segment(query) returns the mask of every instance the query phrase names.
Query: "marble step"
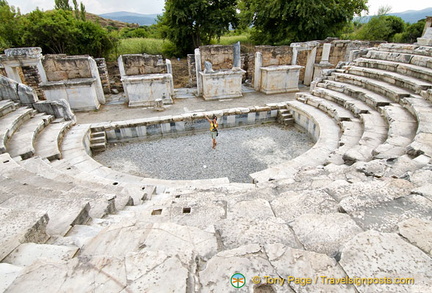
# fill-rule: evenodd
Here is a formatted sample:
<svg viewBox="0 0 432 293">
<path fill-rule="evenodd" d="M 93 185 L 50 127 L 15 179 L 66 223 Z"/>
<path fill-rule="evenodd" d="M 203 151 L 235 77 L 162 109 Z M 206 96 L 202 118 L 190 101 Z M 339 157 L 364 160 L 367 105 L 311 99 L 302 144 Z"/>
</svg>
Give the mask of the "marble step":
<svg viewBox="0 0 432 293">
<path fill-rule="evenodd" d="M 49 237 L 46 231 L 46 226 L 49 220 L 47 213 L 43 211 L 37 211 L 29 209 L 22 210 L 15 208 L 8 208 L 0 207 L 0 222 L 2 223 L 0 231 L 0 261 L 6 257 L 21 244 L 29 242 L 40 243 L 44 243 Z"/>
<path fill-rule="evenodd" d="M 0 153 L 6 152 L 6 145 L 9 140 L 15 132 L 24 122 L 28 120 L 35 115 L 35 111 L 29 108 L 25 107 L 20 107 L 14 111 L 4 116 L 0 117 Z"/>
<path fill-rule="evenodd" d="M 395 72 L 387 71 L 389 70 L 371 68 L 354 66 L 347 66 L 344 72 L 351 74 L 371 78 L 375 80 L 379 80 L 411 91 L 415 93 L 419 93 L 423 90 L 426 90 L 432 88 L 432 83 L 416 78 L 399 73 Z M 432 72 L 432 69 L 429 70 Z"/>
<path fill-rule="evenodd" d="M 28 158 L 33 156 L 35 152 L 34 143 L 37 136 L 54 118 L 52 115 L 47 115 L 39 113 L 27 121 L 23 123 L 20 127 L 9 140 L 6 146 L 8 151 L 12 157 L 20 157 L 24 160 Z"/>
<path fill-rule="evenodd" d="M 428 82 L 432 82 L 432 70 L 427 68 L 415 65 L 397 62 L 377 59 L 362 58 L 358 58 L 353 62 L 358 66 L 379 69 L 394 72 L 419 79 L 421 79 Z"/>
<path fill-rule="evenodd" d="M 35 156 L 38 156 L 44 159 L 47 159 L 51 161 L 61 159 L 62 155 L 59 146 L 64 136 L 66 131 L 74 124 L 70 121 L 61 121 L 63 122 L 52 123 L 46 126 L 45 128 L 38 136 L 35 143 Z"/>
<path fill-rule="evenodd" d="M 15 103 L 13 101 L 9 100 L 0 100 L 0 117 L 4 116 L 9 113 L 15 111 L 16 107 Z"/>
</svg>

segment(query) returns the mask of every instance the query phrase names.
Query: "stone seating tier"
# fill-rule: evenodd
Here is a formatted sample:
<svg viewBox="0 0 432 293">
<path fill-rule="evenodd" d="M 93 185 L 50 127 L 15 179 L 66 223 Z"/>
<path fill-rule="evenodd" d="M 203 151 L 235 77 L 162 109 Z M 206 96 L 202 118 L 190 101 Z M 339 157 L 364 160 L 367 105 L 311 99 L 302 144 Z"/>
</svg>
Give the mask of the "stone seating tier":
<svg viewBox="0 0 432 293">
<path fill-rule="evenodd" d="M 401 74 L 379 69 L 361 67 L 351 66 L 347 66 L 345 72 L 351 74 L 358 76 L 362 76 L 386 82 L 393 85 L 406 89 L 418 94 L 423 90 L 426 90 L 432 88 L 432 83 L 428 82 Z"/>
<path fill-rule="evenodd" d="M 49 237 L 46 233 L 46 226 L 48 222 L 48 215 L 42 211 L 36 211 L 28 209 L 22 210 L 15 208 L 8 208 L 0 207 L 0 217 L 2 225 L 0 231 L 1 236 L 0 239 L 0 259 L 1 261 L 20 245 L 22 243 L 30 242 L 37 243 L 44 243 Z"/>
<path fill-rule="evenodd" d="M 332 80 L 362 87 L 368 90 L 370 90 L 389 98 L 393 101 L 398 102 L 403 98 L 411 95 L 411 92 L 396 86 L 387 83 L 382 81 L 378 81 L 371 78 L 363 77 L 350 74 L 342 73 L 338 72 L 334 72 L 328 79 Z"/>
<path fill-rule="evenodd" d="M 321 88 L 325 88 L 334 91 L 342 93 L 354 99 L 362 101 L 368 105 L 376 109 L 381 106 L 385 106 L 391 104 L 392 100 L 374 92 L 355 85 L 328 80 L 324 80 L 326 81 L 317 84 L 317 87 Z"/>
<path fill-rule="evenodd" d="M 416 55 L 412 53 L 391 52 L 383 51 L 379 51 L 369 50 L 365 57 L 367 58 L 384 60 L 409 64 L 427 68 L 432 68 L 432 56 L 428 56 Z"/>
<path fill-rule="evenodd" d="M 43 129 L 47 125 L 55 118 L 51 115 L 47 115 L 39 113 L 33 117 L 22 124 L 20 127 L 9 140 L 6 146 L 8 152 L 13 158 L 18 156 L 22 159 L 26 159 L 34 155 L 35 151 L 34 146 L 34 142 L 37 136 Z"/>
<path fill-rule="evenodd" d="M 84 200 L 90 203 L 90 208 L 89 215 L 94 218 L 99 218 L 114 212 L 118 209 L 122 209 L 127 205 L 131 203 L 131 196 L 118 188 L 106 186 L 97 183 L 93 183 L 94 187 L 90 188 L 89 182 L 81 181 L 65 174 L 56 174 L 54 169 L 43 170 L 46 163 L 41 162 L 34 158 L 22 162 L 22 166 L 18 164 L 7 154 L 2 154 L 1 157 L 4 162 L 2 165 L 3 168 L 0 173 L 5 179 L 5 183 L 10 182 L 17 185 L 23 193 L 31 194 L 33 193 L 38 196 L 54 198 L 61 197 L 67 198 L 72 197 Z M 36 167 L 37 173 L 30 172 L 27 168 L 31 169 Z M 18 192 L 11 187 L 11 192 Z"/>
<path fill-rule="evenodd" d="M 378 112 L 377 112 L 368 106 L 364 104 L 360 106 L 364 110 L 358 114 L 363 125 L 363 132 L 361 137 L 357 144 L 353 146 L 344 153 L 343 159 L 346 164 L 351 164 L 357 161 L 370 161 L 373 157 L 373 151 L 387 139 L 388 126 L 387 125 Z M 340 100 L 346 101 L 350 97 L 344 97 L 343 94 L 323 89 L 318 89 L 312 93 L 320 96 L 303 101 L 318 108 L 323 108 L 320 104 L 326 104 L 327 96 L 331 100 L 333 99 L 333 95 L 338 97 L 339 102 Z M 354 109 L 353 114 L 360 112 Z M 357 105 L 361 103 L 361 101 L 357 101 Z M 347 103 L 343 104 L 347 106 Z"/>
<path fill-rule="evenodd" d="M 414 44 L 410 44 L 390 43 L 382 43 L 377 47 L 375 48 L 371 51 L 378 50 L 378 51 L 391 52 L 401 54 L 408 54 L 426 56 L 432 57 L 432 47 L 430 46 L 422 46 Z"/>
<path fill-rule="evenodd" d="M 432 123 L 432 106 L 430 102 L 425 100 L 420 97 L 412 96 L 414 97 L 404 98 L 402 101 L 402 105 L 411 112 L 412 115 L 416 117 L 418 124 L 416 135 L 413 141 L 408 147 L 407 153 L 415 157 L 422 154 L 426 154 L 427 156 L 432 157 L 432 131 L 431 127 Z"/>
<path fill-rule="evenodd" d="M 45 159 L 52 160 L 61 159 L 62 157 L 61 152 L 59 146 L 61 144 L 63 137 L 67 131 L 73 124 L 71 121 L 58 121 L 58 122 L 47 125 L 43 131 L 39 135 L 35 143 L 35 155 Z"/>
<path fill-rule="evenodd" d="M 24 122 L 28 120 L 35 115 L 35 111 L 29 108 L 25 107 L 20 107 L 14 111 L 4 116 L 0 117 L 0 153 L 6 152 L 6 145 L 8 141 L 14 133 Z"/>
<path fill-rule="evenodd" d="M 432 82 L 432 72 L 426 68 L 419 66 L 391 61 L 382 60 L 378 59 L 358 58 L 354 62 L 357 66 L 384 70 L 398 73 L 406 76 L 415 77 L 413 78 L 424 80 L 428 82 Z"/>
<path fill-rule="evenodd" d="M 341 129 L 341 134 L 339 142 L 339 147 L 328 157 L 328 162 L 340 165 L 340 164 L 344 164 L 343 157 L 346 151 L 357 145 L 363 133 L 363 126 L 360 120 L 354 117 L 352 113 L 338 104 L 327 100 L 322 99 L 307 93 L 299 93 L 295 95 L 297 100 L 321 110 L 331 117 L 336 120 Z"/>
<path fill-rule="evenodd" d="M 9 100 L 0 100 L 0 117 L 1 117 L 9 113 L 14 111 L 16 108 L 15 103 Z"/>
</svg>

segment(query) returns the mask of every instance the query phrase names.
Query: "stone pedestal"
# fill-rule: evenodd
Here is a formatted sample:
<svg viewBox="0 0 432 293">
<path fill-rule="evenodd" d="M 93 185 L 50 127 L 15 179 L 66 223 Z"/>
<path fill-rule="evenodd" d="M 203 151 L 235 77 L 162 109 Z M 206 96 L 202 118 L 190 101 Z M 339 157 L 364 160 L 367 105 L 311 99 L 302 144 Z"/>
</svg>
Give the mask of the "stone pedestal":
<svg viewBox="0 0 432 293">
<path fill-rule="evenodd" d="M 123 87 L 129 102 L 129 107 L 150 106 L 156 106 L 156 100 L 161 99 L 164 104 L 173 104 L 171 87 L 172 83 L 172 74 L 149 74 L 147 75 L 123 76 L 122 79 Z"/>
<path fill-rule="evenodd" d="M 267 94 L 271 94 L 289 92 L 295 92 L 300 90 L 298 88 L 300 69 L 304 67 L 297 65 L 282 65 L 280 66 L 275 66 L 261 67 L 261 82 L 260 91 L 261 91 Z"/>
<path fill-rule="evenodd" d="M 242 97 L 242 77 L 247 72 L 241 69 L 235 70 L 226 70 L 210 72 L 198 72 L 202 78 L 203 92 L 203 97 L 205 100 L 224 99 Z"/>
<path fill-rule="evenodd" d="M 100 105 L 98 98 L 98 94 L 100 87 L 96 78 L 83 78 L 79 79 L 45 82 L 40 84 L 40 86 L 44 91 L 47 100 L 52 101 L 60 101 L 63 99 L 69 103 L 72 110 L 79 111 L 87 111 L 99 109 Z"/>
</svg>

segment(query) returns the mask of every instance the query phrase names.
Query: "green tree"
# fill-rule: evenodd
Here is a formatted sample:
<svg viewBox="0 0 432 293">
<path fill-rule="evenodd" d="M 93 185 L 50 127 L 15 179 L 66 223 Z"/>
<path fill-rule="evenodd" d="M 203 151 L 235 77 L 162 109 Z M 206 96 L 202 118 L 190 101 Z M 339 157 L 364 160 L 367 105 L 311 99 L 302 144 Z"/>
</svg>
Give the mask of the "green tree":
<svg viewBox="0 0 432 293">
<path fill-rule="evenodd" d="M 80 19 L 84 21 L 86 20 L 86 11 L 85 6 L 81 1 L 80 4 Z"/>
<path fill-rule="evenodd" d="M 20 14 L 19 10 L 16 10 L 14 6 L 9 6 L 8 2 L 4 0 L 0 0 L 0 51 L 4 51 L 6 48 L 14 46 L 19 38 L 18 28 L 19 26 L 19 18 Z"/>
<path fill-rule="evenodd" d="M 367 0 L 291 0 L 287 1 L 275 0 L 264 1 L 258 0 L 240 0 L 239 8 L 244 10 L 240 12 L 241 22 L 242 25 L 253 25 L 252 38 L 256 43 L 275 44 L 288 44 L 294 41 L 305 41 L 317 39 L 324 39 L 330 36 L 340 36 L 346 24 L 350 22 L 355 14 L 359 14 L 368 8 L 366 6 Z"/>
<path fill-rule="evenodd" d="M 79 20 L 74 17 L 73 11 L 60 9 L 43 12 L 39 10 L 35 10 L 22 18 L 22 28 L 20 32 L 22 37 L 19 46 L 36 46 L 41 47 L 44 53 L 48 53 L 57 54 L 61 53 L 73 55 L 74 54 L 88 54 L 94 57 L 107 57 L 110 51 L 115 45 L 116 40 L 110 37 L 107 31 L 97 24 L 92 22 Z"/>
<path fill-rule="evenodd" d="M 88 21 L 77 21 L 76 26 L 77 34 L 73 37 L 77 41 L 74 49 L 69 52 L 69 54 L 88 54 L 94 57 L 108 57 L 109 52 L 113 49 L 117 40 L 111 37 L 106 30 L 99 25 L 95 23 Z"/>
<path fill-rule="evenodd" d="M 426 19 L 421 19 L 415 23 L 408 25 L 404 32 L 400 34 L 400 38 L 396 38 L 397 35 L 395 35 L 394 40 L 395 42 L 408 43 L 412 43 L 417 42 L 417 38 L 420 38 L 422 35 L 424 27 L 426 23 Z"/>
<path fill-rule="evenodd" d="M 354 34 L 351 38 L 362 40 L 369 40 L 386 41 L 393 42 L 396 34 L 402 33 L 405 29 L 405 22 L 399 17 L 388 15 L 378 15 L 372 17 L 367 23 L 360 27 L 358 31 L 354 33 Z"/>
<path fill-rule="evenodd" d="M 61 10 L 60 9 L 64 10 L 68 10 L 72 11 L 72 8 L 69 4 L 69 0 L 55 0 L 55 7 L 53 7 L 57 10 Z"/>
<path fill-rule="evenodd" d="M 229 31 L 230 26 L 235 26 L 237 22 L 236 13 L 236 0 L 166 0 L 165 5 L 165 11 L 162 17 L 159 17 L 158 24 L 164 38 L 168 38 L 174 45 L 176 49 L 176 55 L 183 56 L 188 53 L 192 53 L 194 49 L 204 44 L 209 44 L 213 38 L 220 38 L 225 32 Z"/>
</svg>

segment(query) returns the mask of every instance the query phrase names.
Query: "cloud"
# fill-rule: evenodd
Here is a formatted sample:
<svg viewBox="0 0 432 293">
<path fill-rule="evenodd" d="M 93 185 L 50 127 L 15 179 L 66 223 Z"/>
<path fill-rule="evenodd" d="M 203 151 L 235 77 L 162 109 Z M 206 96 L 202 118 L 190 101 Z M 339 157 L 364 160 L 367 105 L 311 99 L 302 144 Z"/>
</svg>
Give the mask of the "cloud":
<svg viewBox="0 0 432 293">
<path fill-rule="evenodd" d="M 77 0 L 78 3 L 82 2 L 85 6 L 87 12 L 98 14 L 120 11 L 125 11 L 146 14 L 151 14 L 162 13 L 165 1 L 163 0 L 124 0 L 120 1 L 116 0 Z M 9 0 L 8 3 L 12 6 L 19 7 L 22 13 L 27 13 L 33 11 L 38 7 L 42 10 L 50 10 L 54 8 L 55 4 L 55 0 Z M 69 2 L 72 7 L 73 1 L 71 0 Z"/>
</svg>

